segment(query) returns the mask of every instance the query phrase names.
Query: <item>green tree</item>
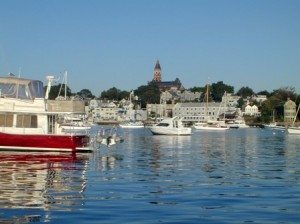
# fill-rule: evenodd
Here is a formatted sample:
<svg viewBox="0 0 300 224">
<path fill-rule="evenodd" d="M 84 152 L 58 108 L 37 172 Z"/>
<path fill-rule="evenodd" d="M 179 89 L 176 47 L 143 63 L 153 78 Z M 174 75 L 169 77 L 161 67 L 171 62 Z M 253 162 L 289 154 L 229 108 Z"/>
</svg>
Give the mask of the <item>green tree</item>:
<svg viewBox="0 0 300 224">
<path fill-rule="evenodd" d="M 229 85 L 224 84 L 223 81 L 218 81 L 217 83 L 213 83 L 211 86 L 211 93 L 213 100 L 217 102 L 221 102 L 222 100 L 222 98 L 225 92 L 230 93 L 234 93 L 234 87 Z"/>
<path fill-rule="evenodd" d="M 202 95 L 201 95 L 199 100 L 201 101 L 199 102 L 209 102 L 213 101 L 212 95 L 211 92 L 211 87 L 208 83 L 204 88 L 203 86 L 203 90 L 204 90 Z"/>
<path fill-rule="evenodd" d="M 65 84 L 60 84 L 56 85 L 53 85 L 50 90 L 49 95 L 49 99 L 52 100 L 56 99 L 59 95 L 60 96 L 64 97 L 65 91 Z M 71 89 L 67 86 L 66 92 L 66 96 L 69 97 L 72 95 Z M 46 88 L 47 88 L 45 85 L 44 89 L 46 92 Z"/>
<path fill-rule="evenodd" d="M 113 87 L 111 88 L 106 91 L 101 92 L 100 98 L 102 99 L 111 100 L 119 100 L 119 93 L 122 91 L 116 88 L 117 87 Z"/>
<path fill-rule="evenodd" d="M 134 91 L 135 93 L 138 97 L 140 101 L 142 108 L 145 108 L 147 104 L 161 103 L 160 102 L 160 91 L 156 83 L 152 82 L 148 84 L 150 85 L 144 85 L 139 87 Z"/>
<path fill-rule="evenodd" d="M 249 97 L 253 95 L 254 93 L 254 91 L 250 88 L 248 86 L 246 87 L 242 87 L 238 90 L 236 94 L 239 96 L 241 96 L 243 98 Z"/>
<path fill-rule="evenodd" d="M 121 99 L 119 100 L 124 99 L 128 99 L 129 97 L 130 92 L 128 91 L 122 90 L 124 91 L 120 91 L 118 95 L 118 99 Z"/>
<path fill-rule="evenodd" d="M 205 87 L 195 87 L 197 86 L 193 87 L 189 89 L 188 90 L 192 92 L 201 92 L 199 93 L 203 92 L 201 93 L 205 92 Z"/>
<path fill-rule="evenodd" d="M 113 100 L 117 100 L 119 101 L 123 99 L 129 98 L 129 94 L 130 92 L 118 89 L 115 87 L 113 87 L 105 91 L 101 92 L 100 97 L 100 99 Z"/>
<path fill-rule="evenodd" d="M 237 102 L 238 103 L 237 107 L 240 108 L 242 108 L 244 104 L 244 102 L 243 98 L 239 98 Z"/>
<path fill-rule="evenodd" d="M 262 121 L 266 123 L 270 122 L 273 118 L 273 113 L 276 121 L 283 121 L 284 113 L 284 104 L 287 100 L 289 98 L 295 101 L 297 97 L 296 93 L 295 92 L 295 88 L 291 87 L 283 87 L 273 91 L 269 96 L 267 100 L 263 102 L 260 109 L 261 113 L 261 117 Z"/>
<path fill-rule="evenodd" d="M 95 97 L 89 89 L 82 89 L 82 90 L 76 93 L 76 95 L 80 96 L 82 99 L 93 99 Z"/>
<path fill-rule="evenodd" d="M 287 101 L 288 97 L 289 98 L 294 101 L 296 100 L 297 96 L 296 91 L 295 93 L 295 88 L 293 87 L 282 87 L 280 88 L 272 91 L 271 96 L 273 96 L 279 101 L 284 102 L 282 101 Z"/>
<path fill-rule="evenodd" d="M 261 121 L 264 123 L 268 123 L 272 120 L 272 116 L 274 108 L 273 102 L 271 100 L 267 100 L 263 102 L 262 101 L 261 109 L 260 107 L 261 117 Z"/>
<path fill-rule="evenodd" d="M 266 90 L 262 90 L 264 91 L 260 91 L 255 94 L 259 95 L 266 95 L 268 98 L 271 94 Z"/>
</svg>

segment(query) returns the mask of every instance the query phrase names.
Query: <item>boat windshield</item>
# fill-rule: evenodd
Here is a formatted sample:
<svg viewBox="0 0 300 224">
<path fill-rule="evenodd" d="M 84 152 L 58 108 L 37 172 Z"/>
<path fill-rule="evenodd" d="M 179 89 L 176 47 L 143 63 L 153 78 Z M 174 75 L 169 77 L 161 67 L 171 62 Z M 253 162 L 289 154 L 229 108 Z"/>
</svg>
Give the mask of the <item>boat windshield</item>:
<svg viewBox="0 0 300 224">
<path fill-rule="evenodd" d="M 3 77 L 5 78 L 0 78 L 0 96 L 3 97 L 14 98 L 23 99 L 27 99 L 44 98 L 44 91 L 43 84 L 41 81 L 24 79 L 13 77 Z"/>
<path fill-rule="evenodd" d="M 158 124 L 157 125 L 157 126 L 161 126 L 166 127 L 170 125 L 167 123 L 160 123 Z"/>
</svg>

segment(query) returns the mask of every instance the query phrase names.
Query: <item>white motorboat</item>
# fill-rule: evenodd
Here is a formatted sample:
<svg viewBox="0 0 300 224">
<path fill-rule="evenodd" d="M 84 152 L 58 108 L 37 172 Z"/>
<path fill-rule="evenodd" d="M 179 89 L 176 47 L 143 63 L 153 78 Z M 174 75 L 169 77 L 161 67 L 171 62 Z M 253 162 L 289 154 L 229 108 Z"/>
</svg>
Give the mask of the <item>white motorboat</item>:
<svg viewBox="0 0 300 224">
<path fill-rule="evenodd" d="M 224 131 L 229 129 L 229 126 L 226 125 L 225 122 L 221 121 L 208 121 L 203 123 L 201 122 L 195 123 L 193 127 L 197 130 L 202 130 L 219 131 Z"/>
<path fill-rule="evenodd" d="M 129 122 L 124 122 L 119 124 L 121 128 L 144 128 L 144 126 L 143 122 L 139 121 L 127 121 Z"/>
<path fill-rule="evenodd" d="M 184 126 L 182 122 L 181 118 L 177 117 L 172 117 L 174 118 L 166 118 L 157 124 L 153 126 L 148 127 L 149 130 L 155 135 L 191 135 L 191 128 L 187 127 Z"/>
<path fill-rule="evenodd" d="M 296 134 L 300 135 L 300 127 L 299 126 L 297 127 L 290 127 L 287 129 L 288 133 L 292 134 Z"/>
<path fill-rule="evenodd" d="M 286 127 L 281 125 L 278 125 L 275 121 L 274 123 L 266 124 L 264 126 L 265 128 L 275 130 L 285 131 L 286 129 Z"/>
<path fill-rule="evenodd" d="M 286 130 L 286 127 L 282 125 L 279 125 L 275 120 L 275 110 L 273 110 L 273 119 L 271 123 L 262 125 L 265 127 L 263 128 L 265 128 L 273 130 L 284 131 Z"/>
<path fill-rule="evenodd" d="M 60 127 L 63 133 L 89 133 L 90 129 L 91 129 L 92 125 L 88 123 L 86 119 L 84 117 L 76 116 L 65 116 L 60 124 Z"/>
<path fill-rule="evenodd" d="M 249 128 L 249 125 L 246 124 L 244 120 L 245 119 L 240 118 L 233 121 L 234 122 L 229 122 L 227 123 L 230 129 L 231 128 Z"/>
<path fill-rule="evenodd" d="M 89 145 L 90 137 L 87 133 L 82 134 L 68 133 L 63 132 L 57 120 L 59 115 L 80 113 L 84 111 L 84 101 L 75 101 L 65 100 L 61 101 L 53 100 L 49 100 L 48 96 L 51 88 L 51 84 L 54 79 L 54 76 L 47 76 L 48 83 L 45 95 L 44 88 L 42 81 L 20 78 L 13 75 L 5 77 L 0 77 L 0 87 L 1 91 L 0 104 L 0 146 L 1 150 L 36 151 L 74 152 L 81 151 L 90 151 Z"/>
</svg>

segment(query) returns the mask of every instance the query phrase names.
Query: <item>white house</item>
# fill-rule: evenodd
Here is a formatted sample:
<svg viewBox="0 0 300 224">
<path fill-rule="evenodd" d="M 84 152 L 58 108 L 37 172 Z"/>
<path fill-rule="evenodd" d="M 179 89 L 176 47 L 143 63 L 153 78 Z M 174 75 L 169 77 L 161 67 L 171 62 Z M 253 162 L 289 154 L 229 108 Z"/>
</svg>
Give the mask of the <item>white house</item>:
<svg viewBox="0 0 300 224">
<path fill-rule="evenodd" d="M 284 105 L 284 121 L 287 122 L 292 123 L 294 120 L 296 113 L 296 103 L 288 98 Z"/>
<path fill-rule="evenodd" d="M 258 102 L 259 103 L 261 103 L 265 101 L 266 99 L 267 101 L 267 96 L 265 95 L 254 95 L 252 98 L 252 100 L 254 100 Z"/>
<path fill-rule="evenodd" d="M 258 111 L 258 107 L 255 105 L 252 106 L 248 104 L 245 108 L 245 110 L 244 115 L 255 116 L 260 116 L 260 112 Z"/>
</svg>

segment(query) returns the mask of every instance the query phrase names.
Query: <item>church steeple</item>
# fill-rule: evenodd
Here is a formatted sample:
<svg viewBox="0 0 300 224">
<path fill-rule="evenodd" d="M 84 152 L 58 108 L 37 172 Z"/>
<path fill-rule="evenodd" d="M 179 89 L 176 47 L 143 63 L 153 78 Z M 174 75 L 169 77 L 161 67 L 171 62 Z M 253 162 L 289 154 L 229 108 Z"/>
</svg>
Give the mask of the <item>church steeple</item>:
<svg viewBox="0 0 300 224">
<path fill-rule="evenodd" d="M 161 67 L 159 61 L 160 60 L 157 60 L 154 70 L 154 76 L 153 81 L 157 82 L 161 82 Z"/>
</svg>

